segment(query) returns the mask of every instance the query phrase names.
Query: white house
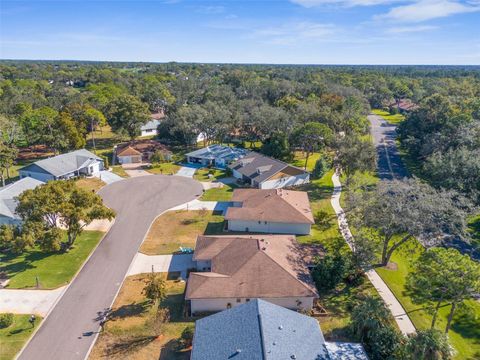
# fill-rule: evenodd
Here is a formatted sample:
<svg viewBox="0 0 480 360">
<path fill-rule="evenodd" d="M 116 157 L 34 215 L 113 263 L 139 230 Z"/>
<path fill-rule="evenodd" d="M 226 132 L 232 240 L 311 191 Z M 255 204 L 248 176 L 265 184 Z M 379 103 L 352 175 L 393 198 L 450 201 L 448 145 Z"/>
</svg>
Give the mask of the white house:
<svg viewBox="0 0 480 360">
<path fill-rule="evenodd" d="M 38 161 L 19 169 L 20 178 L 31 177 L 40 181 L 46 182 L 51 180 L 68 179 L 83 175 L 88 176 L 99 172 L 104 169 L 103 159 L 85 149 L 81 149 Z"/>
<path fill-rule="evenodd" d="M 229 207 L 226 212 L 225 218 L 228 222 L 228 230 L 233 231 L 292 234 L 303 235 L 310 234 L 311 226 L 314 222 L 307 192 L 293 191 L 281 189 L 271 189 L 267 190 L 255 189 L 235 189 L 232 196 L 233 206 Z"/>
<path fill-rule="evenodd" d="M 4 187 L 0 188 L 0 225 L 17 225 L 21 223 L 21 220 L 15 211 L 18 203 L 17 198 L 20 195 L 26 190 L 33 189 L 40 185 L 45 184 L 41 181 L 37 180 L 33 178 L 24 178 L 15 182 Z"/>
<path fill-rule="evenodd" d="M 312 281 L 309 270 L 304 262 L 299 246 L 294 236 L 288 235 L 274 235 L 240 236 L 199 236 L 197 240 L 193 259 L 199 272 L 191 272 L 188 279 L 185 299 L 189 302 L 192 314 L 221 311 L 248 302 L 253 299 L 262 299 L 286 308 L 297 310 L 312 308 L 314 299 L 318 298 L 318 294 Z"/>
<path fill-rule="evenodd" d="M 186 159 L 188 164 L 194 164 L 206 166 L 211 166 L 224 169 L 231 163 L 240 159 L 244 157 L 248 152 L 248 151 L 242 148 L 238 148 L 216 144 L 200 149 L 196 150 L 186 154 Z"/>
<path fill-rule="evenodd" d="M 152 136 L 157 135 L 158 131 L 158 127 L 160 123 L 160 120 L 156 119 L 153 119 L 148 122 L 145 125 L 141 126 L 141 136 Z"/>
<path fill-rule="evenodd" d="M 263 189 L 273 189 L 300 185 L 309 183 L 310 179 L 310 173 L 304 170 L 288 164 L 282 161 L 251 151 L 248 155 L 232 163 L 228 166 L 232 171 L 234 177 L 256 188 Z"/>
</svg>

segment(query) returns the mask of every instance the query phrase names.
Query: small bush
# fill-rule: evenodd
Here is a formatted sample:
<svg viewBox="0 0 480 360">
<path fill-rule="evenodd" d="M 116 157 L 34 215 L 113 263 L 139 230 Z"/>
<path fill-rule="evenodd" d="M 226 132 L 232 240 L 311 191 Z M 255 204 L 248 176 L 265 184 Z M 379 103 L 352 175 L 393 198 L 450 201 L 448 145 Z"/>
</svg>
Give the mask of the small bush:
<svg viewBox="0 0 480 360">
<path fill-rule="evenodd" d="M 152 163 L 162 163 L 166 161 L 165 156 L 163 152 L 159 150 L 157 150 L 152 156 L 150 160 L 151 160 Z"/>
<path fill-rule="evenodd" d="M 182 344 L 184 348 L 186 348 L 192 345 L 193 338 L 194 334 L 194 327 L 193 325 L 189 325 L 182 331 L 181 338 Z"/>
<path fill-rule="evenodd" d="M 103 159 L 104 164 L 104 168 L 107 169 L 109 168 L 109 157 L 104 155 L 99 156 Z"/>
<path fill-rule="evenodd" d="M 332 164 L 330 160 L 328 159 L 323 155 L 321 155 L 319 159 L 316 161 L 312 174 L 313 177 L 318 179 L 322 177 L 327 172 L 331 169 Z"/>
<path fill-rule="evenodd" d="M 14 315 L 11 313 L 2 313 L 4 314 L 0 314 L 0 329 L 7 328 L 13 324 Z"/>
</svg>

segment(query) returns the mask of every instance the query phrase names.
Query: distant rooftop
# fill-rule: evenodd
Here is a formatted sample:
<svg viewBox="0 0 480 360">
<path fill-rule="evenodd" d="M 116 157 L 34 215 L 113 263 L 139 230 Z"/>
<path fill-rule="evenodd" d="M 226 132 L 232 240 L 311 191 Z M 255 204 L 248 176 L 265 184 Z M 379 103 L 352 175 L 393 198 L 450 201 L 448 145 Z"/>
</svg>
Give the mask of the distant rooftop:
<svg viewBox="0 0 480 360">
<path fill-rule="evenodd" d="M 29 177 L 26 177 L 4 187 L 0 187 L 0 216 L 3 216 L 11 218 L 18 218 L 15 212 L 17 206 L 17 202 L 16 198 L 28 189 L 32 189 L 40 185 L 44 184 L 43 182 Z"/>
</svg>

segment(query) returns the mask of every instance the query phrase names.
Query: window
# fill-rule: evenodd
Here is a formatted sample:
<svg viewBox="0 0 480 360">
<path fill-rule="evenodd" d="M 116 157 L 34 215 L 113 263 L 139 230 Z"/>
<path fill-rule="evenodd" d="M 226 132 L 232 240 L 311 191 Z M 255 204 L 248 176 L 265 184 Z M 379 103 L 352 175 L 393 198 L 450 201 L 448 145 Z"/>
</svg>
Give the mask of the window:
<svg viewBox="0 0 480 360">
<path fill-rule="evenodd" d="M 249 302 L 251 300 L 248 298 L 247 297 L 246 302 Z"/>
<path fill-rule="evenodd" d="M 267 222 L 267 221 L 265 221 L 264 223 L 266 226 Z"/>
<path fill-rule="evenodd" d="M 261 221 L 258 221 L 258 224 L 261 224 Z"/>
<path fill-rule="evenodd" d="M 236 300 L 237 303 L 240 303 L 241 301 L 240 297 L 239 299 L 238 297 Z"/>
<path fill-rule="evenodd" d="M 231 303 L 227 303 L 227 304 L 226 308 L 229 309 L 232 307 Z"/>
</svg>

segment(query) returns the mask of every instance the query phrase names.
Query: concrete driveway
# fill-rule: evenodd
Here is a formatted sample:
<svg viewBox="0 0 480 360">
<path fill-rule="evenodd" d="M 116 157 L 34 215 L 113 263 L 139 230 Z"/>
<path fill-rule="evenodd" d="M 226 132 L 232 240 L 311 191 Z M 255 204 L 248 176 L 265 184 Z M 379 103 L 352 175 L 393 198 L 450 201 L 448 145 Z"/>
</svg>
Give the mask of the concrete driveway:
<svg viewBox="0 0 480 360">
<path fill-rule="evenodd" d="M 103 312 L 110 307 L 119 290 L 130 265 L 153 220 L 161 213 L 170 208 L 189 201 L 202 194 L 202 188 L 199 182 L 182 177 L 155 175 L 126 179 L 104 187 L 99 192 L 108 206 L 116 210 L 117 216 L 113 226 L 54 308 L 18 358 L 22 360 L 33 360 L 44 359 L 55 360 L 84 359 L 93 344 Z"/>
<path fill-rule="evenodd" d="M 9 312 L 21 314 L 38 314 L 44 317 L 62 294 L 66 287 L 61 287 L 53 290 L 38 290 L 4 289 L 0 289 L 0 313 Z"/>
<path fill-rule="evenodd" d="M 192 167 L 188 167 L 182 166 L 175 175 L 185 177 L 193 178 L 194 174 L 197 169 L 197 168 Z"/>
<path fill-rule="evenodd" d="M 194 254 L 161 255 L 157 255 L 151 256 L 140 253 L 138 253 L 135 258 L 128 272 L 127 276 L 144 273 L 148 273 L 152 271 L 152 265 L 155 272 L 181 272 L 182 278 L 186 279 L 186 274 L 188 269 L 195 267 L 195 264 L 192 259 Z"/>
</svg>

